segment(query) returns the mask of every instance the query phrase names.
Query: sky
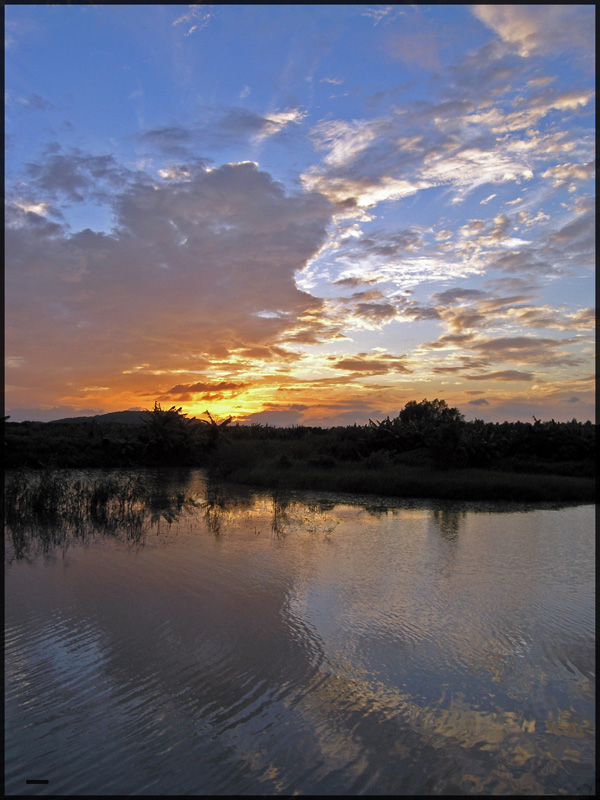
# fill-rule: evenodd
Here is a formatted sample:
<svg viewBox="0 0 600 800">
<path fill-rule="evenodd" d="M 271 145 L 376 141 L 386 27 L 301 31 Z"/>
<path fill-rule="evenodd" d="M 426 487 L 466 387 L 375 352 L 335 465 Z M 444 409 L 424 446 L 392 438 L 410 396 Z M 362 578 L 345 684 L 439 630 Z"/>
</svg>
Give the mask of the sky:
<svg viewBox="0 0 600 800">
<path fill-rule="evenodd" d="M 594 419 L 595 6 L 591 5 L 68 5 L 5 5 L 5 412 L 14 420 L 46 420 L 136 408 L 181 407 L 185 413 L 277 425 L 349 425 L 396 415 L 408 401 L 439 398 L 460 409 L 468 420 Z"/>
</svg>

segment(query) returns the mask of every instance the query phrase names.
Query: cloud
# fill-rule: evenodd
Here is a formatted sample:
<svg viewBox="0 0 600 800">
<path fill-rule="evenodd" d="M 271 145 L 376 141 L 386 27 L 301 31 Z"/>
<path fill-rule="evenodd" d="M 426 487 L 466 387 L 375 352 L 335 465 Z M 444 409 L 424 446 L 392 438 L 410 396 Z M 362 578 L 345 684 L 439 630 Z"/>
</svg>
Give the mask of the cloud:
<svg viewBox="0 0 600 800">
<path fill-rule="evenodd" d="M 368 220 L 365 212 L 384 202 L 398 203 L 425 190 L 448 187 L 449 202 L 460 203 L 478 187 L 494 185 L 481 202 L 483 206 L 499 195 L 501 184 L 531 182 L 537 174 L 557 169 L 556 159 L 580 150 L 593 157 L 591 139 L 585 145 L 578 125 L 565 126 L 567 122 L 587 114 L 594 96 L 593 88 L 575 85 L 566 89 L 552 88 L 549 76 L 542 76 L 519 55 L 494 40 L 449 66 L 440 78 L 437 98 L 390 106 L 383 115 L 366 119 L 324 119 L 313 126 L 310 135 L 315 147 L 322 155 L 321 162 L 304 170 L 301 179 L 306 188 L 323 194 L 338 206 L 340 217 Z M 560 119 L 550 127 L 542 124 L 551 115 Z M 573 175 L 578 182 L 584 179 L 581 166 Z M 430 54 L 430 47 L 418 49 Z"/>
<path fill-rule="evenodd" d="M 523 327 L 549 327 L 563 330 L 576 329 L 589 329 L 591 321 L 592 313 L 591 309 L 574 312 L 547 306 L 536 306 L 529 302 L 531 294 L 504 295 L 499 297 L 477 290 L 451 289 L 439 294 L 434 294 L 433 299 L 438 302 L 435 307 L 439 317 L 452 332 L 459 332 L 482 329 L 500 325 L 507 329 Z"/>
<path fill-rule="evenodd" d="M 472 113 L 475 109 L 472 100 L 464 100 L 417 104 L 412 108 L 391 109 L 389 116 L 371 120 L 327 120 L 315 126 L 311 134 L 316 147 L 326 153 L 320 166 L 310 167 L 300 178 L 309 190 L 319 191 L 347 210 L 347 216 L 360 216 L 360 210 L 371 208 L 382 202 L 398 201 L 432 187 L 451 186 L 456 190 L 456 200 L 462 200 L 465 194 L 482 185 L 531 180 L 533 173 L 528 159 L 484 128 L 499 124 L 499 117 L 488 120 L 475 120 Z M 475 138 L 470 131 L 477 124 L 480 131 Z M 539 110 L 539 116 L 543 116 L 549 109 Z M 403 137 L 398 136 L 398 130 L 404 131 Z"/>
<path fill-rule="evenodd" d="M 210 20 L 214 13 L 211 6 L 206 5 L 202 6 L 189 6 L 189 11 L 181 15 L 171 23 L 174 26 L 183 24 L 187 31 L 184 35 L 189 36 L 198 31 L 202 30 L 208 25 Z"/>
<path fill-rule="evenodd" d="M 489 402 L 484 398 L 479 398 L 472 400 L 468 401 L 468 405 L 480 406 L 484 405 L 488 406 Z"/>
<path fill-rule="evenodd" d="M 366 8 L 362 13 L 361 11 L 361 16 L 365 16 L 373 19 L 373 25 L 377 25 L 380 21 L 390 14 L 394 10 L 394 6 L 378 6 L 374 7 L 370 7 Z"/>
<path fill-rule="evenodd" d="M 49 101 L 36 93 L 32 93 L 28 98 L 19 98 L 19 102 L 31 110 L 39 110 L 41 111 L 55 108 L 55 106 Z"/>
<path fill-rule="evenodd" d="M 146 144 L 170 155 L 184 156 L 188 154 L 195 142 L 195 138 L 193 132 L 189 128 L 181 126 L 168 126 L 151 129 L 143 132 L 138 136 L 138 141 L 142 144 Z"/>
<path fill-rule="evenodd" d="M 395 34 L 388 42 L 388 49 L 394 57 L 409 65 L 415 65 L 426 70 L 434 70 L 440 67 L 439 44 L 437 36 L 432 30 L 421 30 Z"/>
<path fill-rule="evenodd" d="M 552 179 L 555 187 L 559 187 L 570 181 L 580 180 L 587 180 L 593 177 L 595 173 L 595 162 L 590 162 L 583 165 L 568 163 L 557 165 L 546 170 L 540 177 Z"/>
<path fill-rule="evenodd" d="M 356 373 L 377 374 L 381 374 L 397 372 L 402 373 L 409 373 L 411 370 L 406 365 L 404 357 L 391 356 L 387 355 L 369 355 L 365 353 L 359 353 L 357 356 L 338 359 L 330 358 L 331 366 L 335 369 L 339 369 L 351 371 Z"/>
<path fill-rule="evenodd" d="M 338 279 L 333 281 L 334 285 L 339 285 L 345 287 L 351 288 L 355 288 L 359 286 L 375 284 L 379 282 L 377 278 L 364 278 L 360 276 L 352 276 Z"/>
<path fill-rule="evenodd" d="M 463 375 L 463 379 L 477 381 L 482 380 L 507 381 L 511 382 L 518 381 L 522 381 L 531 382 L 535 380 L 535 374 L 530 372 L 524 372 L 516 370 L 506 370 L 502 371 L 483 373 L 479 375 Z"/>
<path fill-rule="evenodd" d="M 594 8 L 590 5 L 473 5 L 472 10 L 476 17 L 499 36 L 503 42 L 512 47 L 523 57 L 541 54 L 551 54 L 566 50 L 581 50 L 587 58 L 593 58 L 595 49 L 594 36 L 595 27 Z"/>
<path fill-rule="evenodd" d="M 201 393 L 219 391 L 229 391 L 239 389 L 244 387 L 248 384 L 229 382 L 225 380 L 220 382 L 198 382 L 191 384 L 179 384 L 170 388 L 164 394 L 179 394 L 184 392 L 191 393 Z"/>
<path fill-rule="evenodd" d="M 231 108 L 219 119 L 217 125 L 220 132 L 231 137 L 241 137 L 252 136 L 260 140 L 278 133 L 291 123 L 300 124 L 306 115 L 303 111 L 297 108 L 279 112 L 272 112 L 263 116 L 246 109 Z"/>
<path fill-rule="evenodd" d="M 198 150 L 219 150 L 242 144 L 255 143 L 282 133 L 286 133 L 292 125 L 300 126 L 307 113 L 299 108 L 288 108 L 282 111 L 274 110 L 261 115 L 246 108 L 230 107 L 226 109 L 207 108 L 203 110 L 203 121 L 188 125 L 174 125 L 149 129 L 144 131 L 137 136 L 137 140 L 141 146 L 168 156 L 187 159 L 193 162 L 198 161 Z"/>
<path fill-rule="evenodd" d="M 566 253 L 570 256 L 586 254 L 592 257 L 595 253 L 595 213 L 592 208 L 589 211 L 577 216 L 564 225 L 550 236 L 550 244 L 558 247 L 561 252 Z M 588 262 L 591 267 L 593 262 Z"/>
<path fill-rule="evenodd" d="M 111 235 L 85 230 L 70 234 L 38 215 L 11 208 L 22 224 L 6 226 L 6 283 L 11 302 L 6 317 L 6 355 L 24 359 L 19 383 L 27 392 L 37 384 L 53 396 L 79 398 L 85 386 L 110 386 L 115 398 L 125 385 L 147 391 L 156 383 L 150 372 L 178 377 L 182 387 L 193 385 L 193 373 L 202 369 L 205 383 L 247 383 L 247 377 L 235 379 L 236 369 L 243 374 L 256 368 L 251 354 L 257 348 L 282 364 L 286 342 L 325 341 L 336 331 L 321 319 L 322 301 L 296 288 L 295 276 L 323 246 L 332 211 L 327 199 L 315 194 L 290 195 L 265 172 L 248 162 L 208 169 L 192 164 L 186 181 L 158 180 L 117 170 L 111 158 L 93 159 L 76 152 L 70 162 L 67 156 L 40 162 L 35 175 L 48 192 L 95 192 L 94 170 L 97 180 L 112 179 L 113 172 L 126 176 L 126 183 L 112 193 L 115 226 Z M 226 365 L 228 376 L 221 379 L 205 372 L 208 361 L 217 371 Z M 72 177 L 84 175 L 80 183 Z"/>
<path fill-rule="evenodd" d="M 76 149 L 69 153 L 52 152 L 36 162 L 30 162 L 25 166 L 30 180 L 30 185 L 40 192 L 45 192 L 51 197 L 55 198 L 61 195 L 72 201 L 81 202 L 87 197 L 105 197 L 106 187 L 114 188 L 120 186 L 129 174 L 129 171 L 119 166 L 112 155 L 93 156 Z M 57 146 L 51 147 L 51 151 L 62 149 Z M 99 187 L 104 183 L 104 190 Z"/>
<path fill-rule="evenodd" d="M 563 355 L 558 350 L 566 343 L 560 340 L 522 336 L 503 336 L 495 338 L 483 339 L 470 342 L 470 348 L 495 361 L 501 360 L 506 362 L 531 363 L 537 363 L 547 366 L 564 364 L 569 365 L 576 365 L 581 363 L 581 359 Z"/>
<path fill-rule="evenodd" d="M 389 303 L 366 303 L 362 302 L 355 305 L 353 309 L 354 316 L 360 319 L 373 323 L 377 327 L 383 323 L 390 321 L 398 316 L 398 311 L 396 307 Z"/>
<path fill-rule="evenodd" d="M 466 300 L 479 299 L 486 296 L 486 293 L 480 290 L 469 289 L 465 288 L 456 288 L 443 291 L 445 292 L 437 293 L 432 296 L 444 305 L 452 303 L 462 300 Z"/>
</svg>

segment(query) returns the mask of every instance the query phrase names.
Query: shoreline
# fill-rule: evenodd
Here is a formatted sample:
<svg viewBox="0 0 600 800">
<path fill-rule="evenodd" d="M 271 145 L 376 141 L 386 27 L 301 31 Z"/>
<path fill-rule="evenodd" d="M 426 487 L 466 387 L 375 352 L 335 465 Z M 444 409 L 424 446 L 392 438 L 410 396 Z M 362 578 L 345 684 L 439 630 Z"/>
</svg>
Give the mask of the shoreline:
<svg viewBox="0 0 600 800">
<path fill-rule="evenodd" d="M 385 496 L 406 499 L 414 499 L 525 502 L 555 502 L 595 503 L 596 493 L 595 478 L 543 474 L 469 469 L 440 471 L 414 467 L 399 467 L 392 469 L 369 469 L 347 462 L 334 468 L 302 467 L 282 468 L 275 464 L 259 464 L 234 468 L 221 475 L 218 468 L 212 471 L 213 478 L 222 478 L 228 482 L 273 489 L 314 490 Z"/>
<path fill-rule="evenodd" d="M 365 466 L 359 462 L 340 462 L 330 466 L 320 466 L 299 462 L 293 462 L 284 466 L 277 460 L 258 460 L 250 464 L 224 465 L 217 459 L 211 464 L 165 465 L 149 464 L 78 467 L 69 466 L 25 467 L 6 467 L 5 478 L 20 472 L 51 473 L 74 470 L 90 470 L 99 472 L 173 469 L 203 469 L 209 479 L 264 489 L 337 492 L 358 495 L 374 495 L 405 500 L 414 499 L 532 503 L 539 502 L 596 503 L 596 478 L 548 473 L 520 472 L 470 468 L 437 470 L 430 467 L 398 465 L 375 468 Z"/>
</svg>

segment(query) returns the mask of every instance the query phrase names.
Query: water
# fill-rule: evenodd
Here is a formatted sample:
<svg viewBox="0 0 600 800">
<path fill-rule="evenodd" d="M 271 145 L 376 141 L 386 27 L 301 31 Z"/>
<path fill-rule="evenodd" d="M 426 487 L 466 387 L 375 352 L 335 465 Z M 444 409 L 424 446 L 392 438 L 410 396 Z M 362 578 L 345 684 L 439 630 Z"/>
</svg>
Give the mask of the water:
<svg viewBox="0 0 600 800">
<path fill-rule="evenodd" d="M 147 515 L 141 535 L 71 537 L 45 547 L 32 546 L 17 559 L 8 547 L 5 588 L 6 623 L 5 792 L 11 794 L 592 794 L 595 783 L 594 507 L 547 508 L 428 502 L 299 493 L 278 494 L 206 485 L 199 472 L 184 478 L 198 505 Z M 43 786 L 24 783 L 30 779 L 48 780 Z"/>
</svg>

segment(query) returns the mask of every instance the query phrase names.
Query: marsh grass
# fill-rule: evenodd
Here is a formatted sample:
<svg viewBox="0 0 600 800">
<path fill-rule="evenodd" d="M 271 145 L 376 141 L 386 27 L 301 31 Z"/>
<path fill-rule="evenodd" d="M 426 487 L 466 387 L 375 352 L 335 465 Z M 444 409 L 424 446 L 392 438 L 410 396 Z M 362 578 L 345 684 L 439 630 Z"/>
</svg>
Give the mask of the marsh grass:
<svg viewBox="0 0 600 800">
<path fill-rule="evenodd" d="M 33 555 L 39 551 L 48 552 L 58 546 L 66 546 L 71 540 L 86 541 L 97 535 L 108 536 L 124 536 L 127 542 L 140 543 L 149 524 L 163 518 L 170 524 L 189 506 L 195 506 L 195 500 L 184 492 L 157 491 L 144 474 L 119 474 L 77 475 L 70 471 L 48 470 L 14 470 L 6 473 L 3 500 L 3 511 L 5 527 L 5 559 L 9 561 Z"/>
<path fill-rule="evenodd" d="M 305 489 L 386 495 L 405 498 L 422 498 L 524 502 L 553 501 L 576 502 L 593 502 L 595 495 L 595 481 L 591 478 L 542 474 L 544 475 L 472 469 L 438 470 L 429 468 L 377 463 L 375 459 L 364 462 L 347 462 L 320 464 L 316 462 L 296 462 L 290 459 L 284 466 L 276 459 L 241 465 L 230 470 L 227 476 L 228 480 L 245 484 L 274 488 Z"/>
</svg>

